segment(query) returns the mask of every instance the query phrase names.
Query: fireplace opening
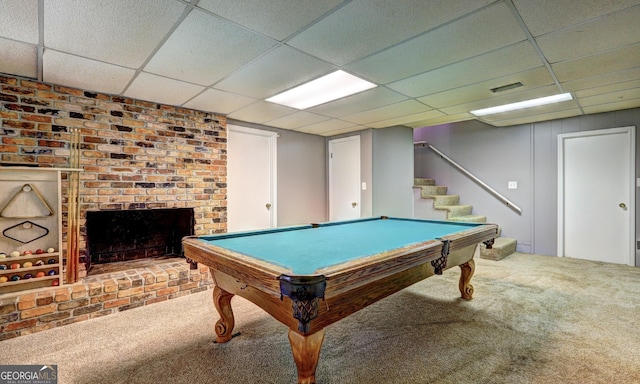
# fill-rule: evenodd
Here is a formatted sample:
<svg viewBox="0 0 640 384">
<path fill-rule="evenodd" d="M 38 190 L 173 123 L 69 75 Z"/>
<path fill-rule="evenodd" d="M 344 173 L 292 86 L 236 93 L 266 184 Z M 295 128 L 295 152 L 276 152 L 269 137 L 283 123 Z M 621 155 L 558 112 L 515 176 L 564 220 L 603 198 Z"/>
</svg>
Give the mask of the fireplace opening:
<svg viewBox="0 0 640 384">
<path fill-rule="evenodd" d="M 91 274 L 113 269 L 105 269 L 104 264 L 119 264 L 121 270 L 123 264 L 145 260 L 152 261 L 156 259 L 171 257 L 183 257 L 182 244 L 182 237 L 194 234 L 194 213 L 192 208 L 175 208 L 167 209 L 87 211 L 86 229 L 87 235 L 87 269 Z"/>
</svg>

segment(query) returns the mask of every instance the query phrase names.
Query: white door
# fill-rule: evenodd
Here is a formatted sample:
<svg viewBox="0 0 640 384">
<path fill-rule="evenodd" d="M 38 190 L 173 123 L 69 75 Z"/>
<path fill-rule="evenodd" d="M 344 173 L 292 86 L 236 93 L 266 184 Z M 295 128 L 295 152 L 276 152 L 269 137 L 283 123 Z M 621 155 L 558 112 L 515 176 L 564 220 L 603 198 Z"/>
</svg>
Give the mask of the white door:
<svg viewBox="0 0 640 384">
<path fill-rule="evenodd" d="M 634 247 L 635 227 L 635 190 L 634 186 L 635 172 L 635 127 L 619 128 L 559 135 L 558 160 L 559 167 L 558 192 L 558 256 L 565 256 L 597 261 L 634 265 L 635 253 Z"/>
<path fill-rule="evenodd" d="M 227 164 L 227 231 L 231 232 L 275 227 L 277 219 L 276 214 L 276 142 L 277 134 L 273 132 L 228 125 Z"/>
<path fill-rule="evenodd" d="M 330 221 L 338 221 L 356 219 L 360 218 L 360 136 L 352 136 L 345 138 L 337 139 L 329 141 L 329 202 L 330 210 L 329 215 Z"/>
</svg>

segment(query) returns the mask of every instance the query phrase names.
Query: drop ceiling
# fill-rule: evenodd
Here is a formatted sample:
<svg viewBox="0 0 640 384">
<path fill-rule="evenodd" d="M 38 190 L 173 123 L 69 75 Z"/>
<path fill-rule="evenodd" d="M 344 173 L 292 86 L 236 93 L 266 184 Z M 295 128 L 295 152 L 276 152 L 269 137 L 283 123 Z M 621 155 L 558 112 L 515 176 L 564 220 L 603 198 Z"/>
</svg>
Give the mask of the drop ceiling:
<svg viewBox="0 0 640 384">
<path fill-rule="evenodd" d="M 496 126 L 508 126 L 573 116 L 640 107 L 640 0 L 439 0 L 135 0 L 0 0 L 0 72 L 46 82 L 223 114 L 235 120 L 326 136 L 365 129 L 402 125 L 415 128 L 474 119 Z M 376 88 L 302 111 L 267 102 L 266 98 L 336 70 L 340 69 L 377 84 Z M 548 106 L 475 118 L 468 111 L 571 91 L 574 100 Z M 495 93 L 491 89 L 519 82 L 523 86 Z"/>
</svg>

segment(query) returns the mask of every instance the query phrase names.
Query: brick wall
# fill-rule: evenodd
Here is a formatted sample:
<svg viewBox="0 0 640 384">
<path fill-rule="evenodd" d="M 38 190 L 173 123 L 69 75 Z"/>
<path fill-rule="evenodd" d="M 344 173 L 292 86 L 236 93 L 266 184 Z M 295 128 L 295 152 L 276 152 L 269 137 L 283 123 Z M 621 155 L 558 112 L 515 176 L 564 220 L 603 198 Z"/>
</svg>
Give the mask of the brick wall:
<svg viewBox="0 0 640 384">
<path fill-rule="evenodd" d="M 81 261 L 86 255 L 86 210 L 177 208 L 194 208 L 195 235 L 226 232 L 226 118 L 221 115 L 43 83 L 23 78 L 0 74 L 0 163 L 35 165 L 45 167 L 69 167 L 71 132 L 80 131 L 80 165 L 84 170 L 80 178 L 80 247 Z M 212 283 L 206 267 L 191 271 L 184 265 L 163 266 L 164 270 L 131 272 L 120 279 L 110 277 L 94 280 L 80 271 L 81 282 L 0 298 L 0 339 L 14 337 L 173 298 L 210 288 Z M 66 204 L 67 186 L 64 180 L 62 185 L 63 225 L 63 244 L 66 238 Z"/>
<path fill-rule="evenodd" d="M 69 142 L 72 130 L 79 129 L 81 150 L 80 163 L 84 171 L 81 175 L 80 198 L 81 258 L 86 247 L 85 212 L 91 210 L 173 208 L 195 208 L 195 234 L 199 235 L 224 232 L 226 228 L 226 117 L 216 114 L 75 89 L 0 74 L 0 163 L 22 163 L 61 167 L 69 166 Z M 66 210 L 66 187 L 63 182 L 63 211 Z"/>
</svg>

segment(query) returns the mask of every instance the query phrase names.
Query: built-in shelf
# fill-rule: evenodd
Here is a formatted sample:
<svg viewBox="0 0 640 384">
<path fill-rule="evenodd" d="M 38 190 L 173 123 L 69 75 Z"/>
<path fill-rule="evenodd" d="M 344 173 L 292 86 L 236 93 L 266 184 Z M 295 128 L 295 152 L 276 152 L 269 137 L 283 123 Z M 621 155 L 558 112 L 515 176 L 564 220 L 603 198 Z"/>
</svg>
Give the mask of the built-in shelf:
<svg viewBox="0 0 640 384">
<path fill-rule="evenodd" d="M 65 169 L 55 168 L 13 167 L 0 167 L 0 208 L 6 215 L 0 215 L 0 296 L 29 290 L 63 285 L 63 262 L 61 249 L 62 239 L 61 180 L 61 172 Z M 20 256 L 11 256 L 15 252 L 19 252 Z"/>
</svg>

